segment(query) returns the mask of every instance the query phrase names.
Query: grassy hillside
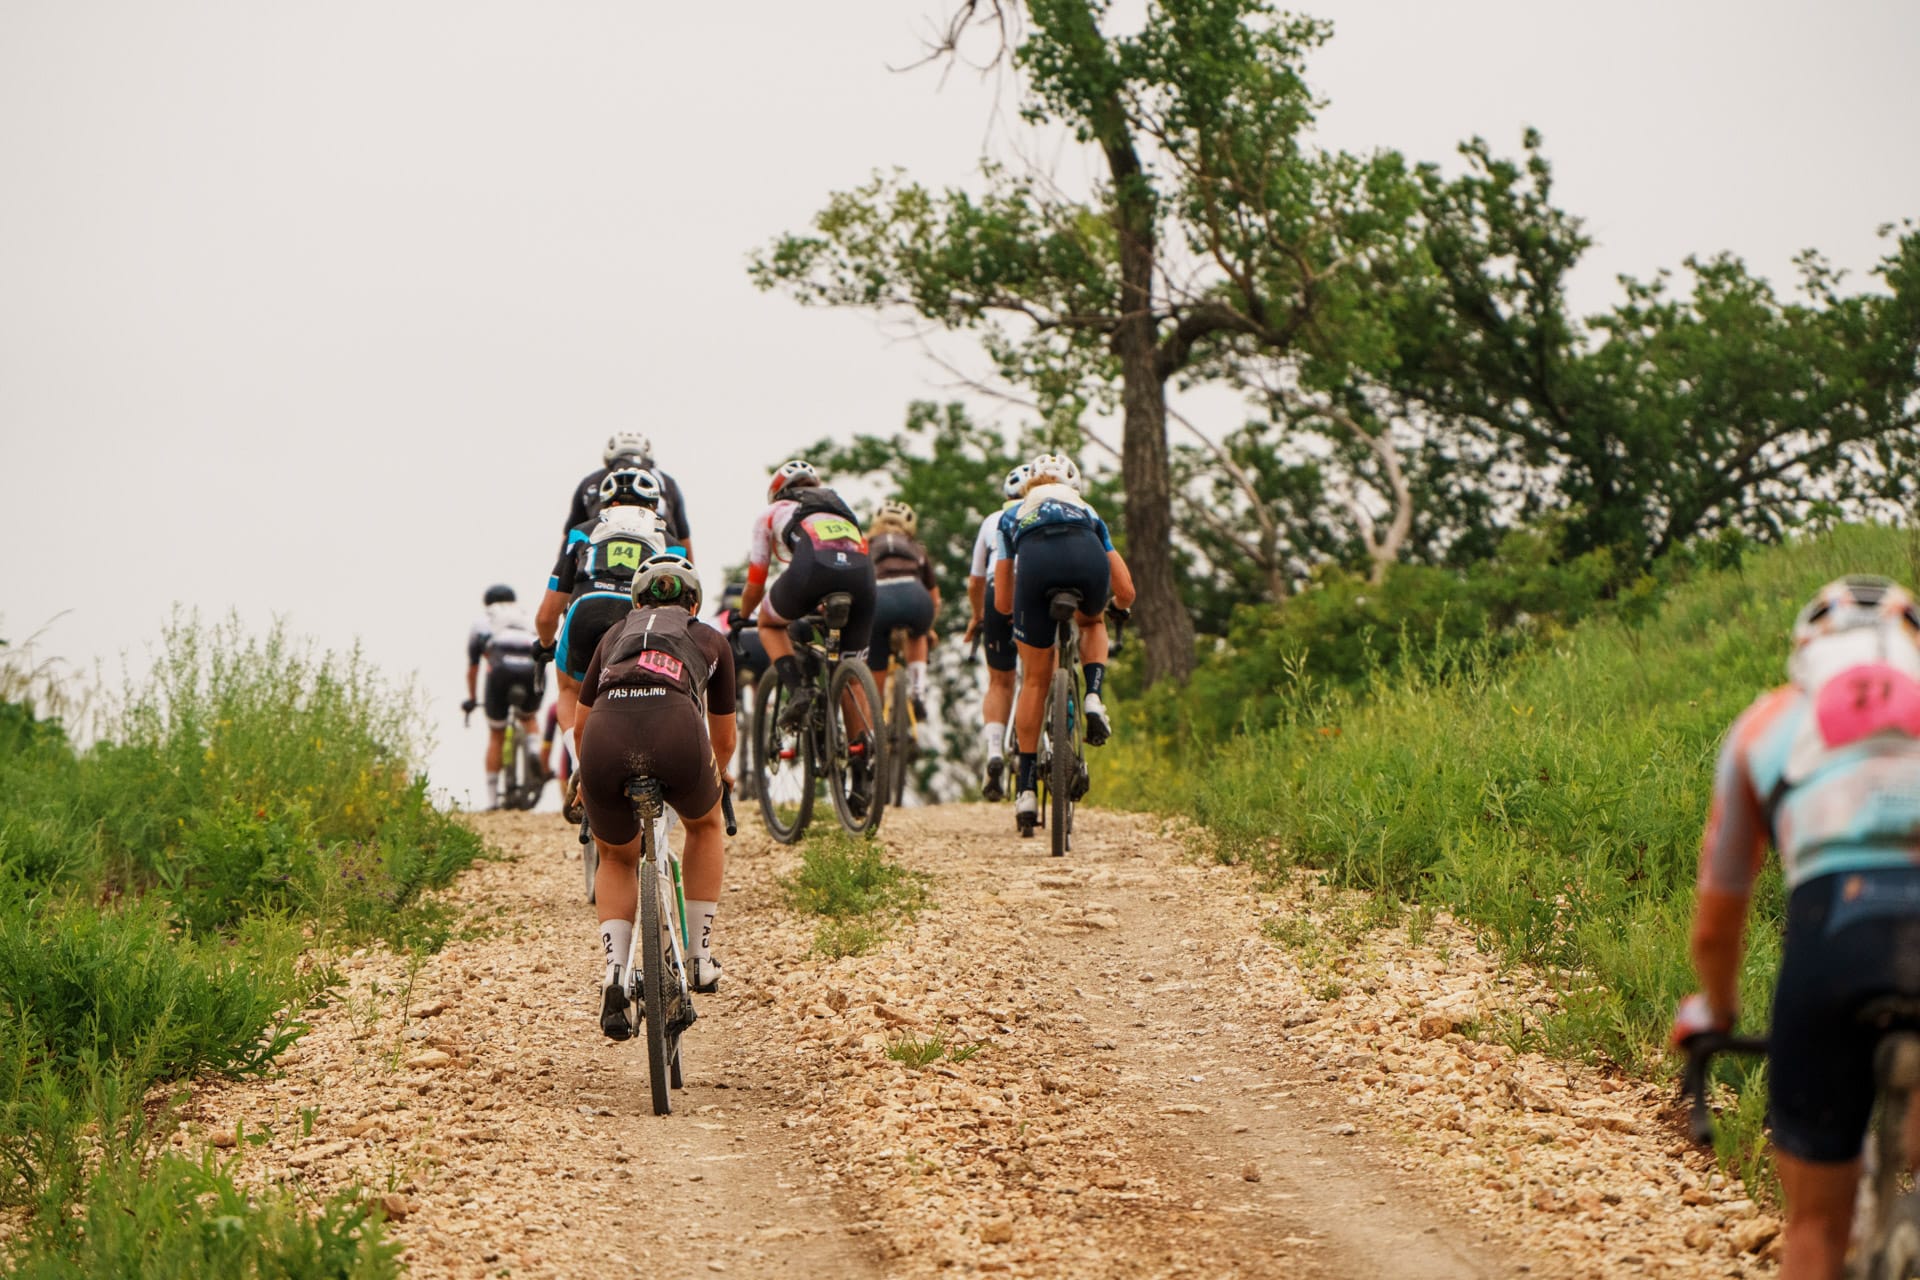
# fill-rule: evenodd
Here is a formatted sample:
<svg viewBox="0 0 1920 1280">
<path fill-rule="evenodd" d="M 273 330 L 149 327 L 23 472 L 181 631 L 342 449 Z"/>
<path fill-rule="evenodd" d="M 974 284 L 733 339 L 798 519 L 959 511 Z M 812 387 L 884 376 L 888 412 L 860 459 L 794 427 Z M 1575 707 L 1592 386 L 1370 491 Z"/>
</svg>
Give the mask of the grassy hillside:
<svg viewBox="0 0 1920 1280">
<path fill-rule="evenodd" d="M 1474 921 L 1509 955 L 1566 975 L 1562 1012 L 1513 1033 L 1562 1054 L 1607 1056 L 1631 1069 L 1644 1067 L 1661 1044 L 1674 1001 L 1693 986 L 1685 946 L 1713 760 L 1725 728 L 1758 693 L 1782 680 L 1791 619 L 1816 586 L 1845 572 L 1877 572 L 1912 582 L 1920 573 L 1920 535 L 1885 528 L 1849 527 L 1787 546 L 1752 552 L 1737 566 L 1680 582 L 1635 623 L 1596 617 L 1510 661 L 1479 661 L 1470 644 L 1379 671 L 1357 692 L 1334 690 L 1302 676 L 1282 678 L 1280 724 L 1203 754 L 1180 742 L 1123 733 L 1097 773 L 1100 800 L 1192 813 L 1211 832 L 1220 856 L 1274 869 L 1295 865 L 1323 868 L 1334 880 L 1408 901 L 1445 906 Z M 1748 1025 L 1762 1024 L 1777 954 L 1780 887 L 1771 871 L 1759 892 L 1744 997 Z"/>
</svg>

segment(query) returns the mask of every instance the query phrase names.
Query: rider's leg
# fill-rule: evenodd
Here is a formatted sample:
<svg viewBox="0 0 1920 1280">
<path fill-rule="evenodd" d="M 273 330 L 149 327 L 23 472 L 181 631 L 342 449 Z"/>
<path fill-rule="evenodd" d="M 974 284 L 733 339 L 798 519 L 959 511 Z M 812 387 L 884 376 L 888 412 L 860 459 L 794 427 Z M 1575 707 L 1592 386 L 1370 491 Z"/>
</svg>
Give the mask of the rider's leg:
<svg viewBox="0 0 1920 1280">
<path fill-rule="evenodd" d="M 595 898 L 600 924 L 600 932 L 606 963 L 625 966 L 628 962 L 632 938 L 632 924 L 638 905 L 637 868 L 641 839 L 637 837 L 622 844 L 595 838 L 599 859 L 595 880 Z"/>
<path fill-rule="evenodd" d="M 1049 647 L 1037 647 L 1019 641 L 1018 651 L 1025 678 L 1020 689 L 1015 715 L 1016 735 L 1019 751 L 1017 794 L 1037 790 L 1037 753 L 1055 661 L 1054 651 Z"/>
<path fill-rule="evenodd" d="M 532 711 L 525 711 L 520 717 L 520 730 L 524 737 L 524 742 L 531 743 L 538 741 L 538 726 L 536 713 Z"/>
<path fill-rule="evenodd" d="M 681 819 L 687 833 L 682 858 L 683 886 L 686 898 L 688 937 L 686 941 L 689 955 L 697 961 L 710 961 L 712 928 L 722 890 L 725 859 L 724 825 L 721 805 L 717 800 L 706 814 L 694 819 Z M 704 966 L 696 965 L 696 981 L 700 980 L 698 970 Z"/>
<path fill-rule="evenodd" d="M 500 727 L 489 726 L 489 736 L 485 756 L 486 783 L 489 808 L 497 808 L 499 803 L 499 780 L 502 760 L 505 728 L 503 723 Z"/>
<path fill-rule="evenodd" d="M 1005 726 L 1014 700 L 1015 672 L 989 669 L 987 689 L 983 701 L 984 736 L 990 758 L 1000 756 L 1004 750 Z"/>
<path fill-rule="evenodd" d="M 1792 1157 L 1775 1148 L 1775 1166 L 1784 1192 L 1787 1213 L 1779 1275 L 1781 1280 L 1840 1280 L 1851 1230 L 1855 1196 L 1861 1167 L 1858 1159 L 1843 1163 L 1816 1163 Z"/>
<path fill-rule="evenodd" d="M 1078 615 L 1080 657 L 1088 694 L 1098 696 L 1101 692 L 1109 650 L 1109 638 L 1103 615 Z"/>
<path fill-rule="evenodd" d="M 578 701 L 580 682 L 564 671 L 556 670 L 557 682 L 556 712 L 561 731 L 568 734 L 572 732 Z"/>
<path fill-rule="evenodd" d="M 910 694 L 917 699 L 924 699 L 931 639 L 929 632 L 915 636 L 910 636 L 906 648 L 906 660 Z"/>
</svg>

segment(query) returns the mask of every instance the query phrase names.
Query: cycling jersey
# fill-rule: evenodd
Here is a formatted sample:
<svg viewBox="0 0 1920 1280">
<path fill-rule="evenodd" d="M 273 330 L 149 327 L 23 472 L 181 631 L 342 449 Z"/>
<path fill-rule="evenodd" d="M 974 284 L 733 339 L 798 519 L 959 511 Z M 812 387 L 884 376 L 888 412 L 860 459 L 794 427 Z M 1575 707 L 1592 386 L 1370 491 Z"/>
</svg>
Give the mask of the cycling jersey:
<svg viewBox="0 0 1920 1280">
<path fill-rule="evenodd" d="M 1913 867 L 1920 856 L 1920 734 L 1907 730 L 1920 703 L 1920 683 L 1886 666 L 1864 665 L 1834 676 L 1813 696 L 1792 685 L 1762 695 L 1735 723 L 1720 754 L 1700 871 L 1700 887 L 1743 896 L 1750 892 L 1770 839 L 1778 850 L 1789 889 L 1830 873 Z"/>
<path fill-rule="evenodd" d="M 670 540 L 683 546 L 691 535 L 683 495 L 674 478 L 656 468 L 649 468 L 663 490 L 659 513 Z M 573 495 L 565 527 L 568 532 L 580 524 L 596 518 L 601 510 L 600 485 L 609 471 L 603 467 L 592 472 L 579 483 Z"/>
<path fill-rule="evenodd" d="M 916 579 L 931 592 L 937 585 L 930 559 L 922 544 L 904 533 L 889 530 L 871 537 L 868 543 L 868 553 L 872 561 L 877 579 L 881 581 L 910 578 Z"/>
<path fill-rule="evenodd" d="M 495 606 L 470 629 L 468 641 L 469 665 L 476 665 L 484 658 L 488 666 L 480 700 L 488 723 L 495 728 L 503 728 L 511 714 L 532 715 L 538 708 L 542 693 L 540 666 L 532 653 L 538 642 L 537 636 L 516 608 Z"/>
<path fill-rule="evenodd" d="M 646 558 L 668 549 L 660 536 L 649 539 L 644 531 L 603 530 L 600 517 L 573 526 L 557 559 L 548 584 L 550 589 L 578 598 L 590 592 L 630 594 L 632 578 Z"/>
<path fill-rule="evenodd" d="M 1024 498 L 1002 511 L 997 522 L 993 554 L 996 559 L 1011 559 L 1020 544 L 1032 536 L 1062 534 L 1075 529 L 1087 529 L 1096 533 L 1104 551 L 1113 551 L 1113 544 L 1105 522 L 1075 489 L 1063 484 L 1044 484 L 1031 489 Z"/>
<path fill-rule="evenodd" d="M 771 562 L 776 558 L 788 561 L 803 544 L 817 553 L 814 558 L 830 564 L 847 564 L 855 554 L 866 564 L 867 542 L 849 508 L 833 491 L 815 486 L 799 490 L 794 497 L 775 500 L 756 518 L 751 531 L 747 582 L 766 583 Z"/>
</svg>

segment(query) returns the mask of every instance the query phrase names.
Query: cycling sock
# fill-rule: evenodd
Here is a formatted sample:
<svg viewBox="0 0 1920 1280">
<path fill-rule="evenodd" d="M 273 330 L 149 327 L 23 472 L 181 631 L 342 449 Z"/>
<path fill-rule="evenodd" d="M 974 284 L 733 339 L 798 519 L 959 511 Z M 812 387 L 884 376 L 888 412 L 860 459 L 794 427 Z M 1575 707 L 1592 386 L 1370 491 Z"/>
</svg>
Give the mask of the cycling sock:
<svg viewBox="0 0 1920 1280">
<path fill-rule="evenodd" d="M 685 903 L 689 936 L 688 940 L 689 954 L 696 959 L 711 958 L 711 936 L 714 919 L 717 912 L 717 902 L 688 899 Z"/>
<path fill-rule="evenodd" d="M 486 773 L 486 787 L 489 807 L 497 807 L 499 800 L 499 790 L 500 774 L 498 770 Z"/>
<path fill-rule="evenodd" d="M 917 661 L 908 663 L 908 671 L 910 692 L 917 696 L 924 695 L 928 663 L 924 661 Z"/>
<path fill-rule="evenodd" d="M 1037 753 L 1020 752 L 1018 756 L 1018 777 L 1017 790 L 1023 792 L 1036 790 L 1037 766 Z"/>
<path fill-rule="evenodd" d="M 802 673 L 798 657 L 789 653 L 777 659 L 774 664 L 776 670 L 784 686 L 790 691 L 798 688 L 802 682 Z"/>
<path fill-rule="evenodd" d="M 1089 696 L 1097 696 L 1101 694 L 1106 668 L 1106 663 L 1084 663 L 1083 670 L 1085 677 L 1086 691 Z"/>
<path fill-rule="evenodd" d="M 626 966 L 629 961 L 633 936 L 633 925 L 631 920 L 615 919 L 600 923 L 599 928 L 605 963 L 609 966 Z"/>
<path fill-rule="evenodd" d="M 1004 758 L 1005 729 L 1006 725 L 1002 723 L 986 723 L 982 731 L 989 760 Z"/>
</svg>

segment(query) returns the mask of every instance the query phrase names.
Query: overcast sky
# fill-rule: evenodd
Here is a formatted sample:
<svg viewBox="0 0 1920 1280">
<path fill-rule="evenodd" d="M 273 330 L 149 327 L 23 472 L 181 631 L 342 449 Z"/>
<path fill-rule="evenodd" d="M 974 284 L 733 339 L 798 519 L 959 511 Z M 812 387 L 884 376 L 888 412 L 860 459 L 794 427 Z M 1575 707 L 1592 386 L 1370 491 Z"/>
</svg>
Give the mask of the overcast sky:
<svg viewBox="0 0 1920 1280">
<path fill-rule="evenodd" d="M 799 441 L 897 426 L 909 398 L 944 395 L 944 375 L 865 316 L 808 310 L 748 285 L 746 254 L 879 166 L 902 166 L 934 185 L 967 181 L 983 147 L 1005 148 L 1004 87 L 964 73 L 892 72 L 916 57 L 938 0 L 687 5 L 389 0 L 297 4 L 0 0 L 0 634 L 16 640 L 55 618 L 41 645 L 83 667 L 144 654 L 174 601 L 262 622 L 276 615 L 330 647 L 356 639 L 394 677 L 418 673 L 438 725 L 434 780 L 460 796 L 478 784 L 482 733 L 460 729 L 464 637 L 486 583 L 505 579 L 536 600 L 556 546 L 569 490 L 615 428 L 643 429 L 687 493 L 696 547 L 709 571 L 740 557 L 769 465 Z M 1794 252 L 1813 245 L 1860 274 L 1878 258 L 1877 225 L 1919 213 L 1920 6 L 1912 3 L 1519 3 L 1329 0 L 1307 10 L 1335 20 L 1336 38 L 1312 63 L 1325 145 L 1441 159 L 1476 132 L 1512 152 L 1525 124 L 1543 130 L 1564 206 L 1584 215 L 1598 242 L 1577 284 L 1584 310 L 1608 304 L 1616 272 L 1647 275 L 1692 253 L 1731 249 L 1783 283 Z M 1069 151 L 1058 162 L 1068 179 L 1089 169 Z"/>
</svg>

